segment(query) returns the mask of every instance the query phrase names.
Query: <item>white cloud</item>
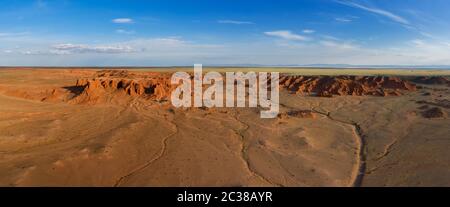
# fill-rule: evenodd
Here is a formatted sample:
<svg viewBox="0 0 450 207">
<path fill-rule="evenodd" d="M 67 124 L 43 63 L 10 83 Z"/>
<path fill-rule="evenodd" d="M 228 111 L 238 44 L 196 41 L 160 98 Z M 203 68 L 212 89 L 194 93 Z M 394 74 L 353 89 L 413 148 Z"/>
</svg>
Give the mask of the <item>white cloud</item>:
<svg viewBox="0 0 450 207">
<path fill-rule="evenodd" d="M 343 43 L 334 41 L 324 40 L 319 42 L 321 43 L 320 44 L 327 47 L 339 48 L 340 49 L 347 50 L 358 49 L 359 47 L 359 46 L 349 43 Z"/>
<path fill-rule="evenodd" d="M 4 47 L 0 52 L 0 65 L 34 65 L 69 66 L 73 65 L 102 66 L 127 65 L 131 66 L 148 65 L 190 65 L 197 62 L 207 65 L 234 64 L 255 64 L 278 65 L 313 64 L 325 64 L 393 65 L 397 64 L 412 65 L 418 64 L 433 65 L 441 65 L 450 64 L 450 48 L 447 41 L 434 41 L 424 38 L 413 39 L 387 47 L 378 49 L 368 48 L 349 40 L 318 34 L 316 38 L 319 41 L 285 41 L 283 40 L 299 39 L 291 37 L 296 33 L 280 33 L 276 31 L 269 36 L 280 37 L 277 41 L 256 40 L 247 42 L 231 43 L 224 45 L 207 44 L 186 40 L 181 37 L 144 38 L 121 42 L 112 42 L 100 44 L 57 44 L 65 41 L 60 39 L 51 41 L 44 41 L 40 38 L 16 48 L 14 43 Z M 9 54 L 1 52 L 8 49 L 13 51 Z M 9 42 L 0 39 L 1 43 Z"/>
<path fill-rule="evenodd" d="M 24 55 L 36 56 L 41 55 L 39 56 L 46 55 L 44 56 L 53 55 L 68 55 L 73 54 L 69 51 L 56 50 L 52 49 L 53 50 L 29 50 L 19 51 L 16 53 Z M 11 52 L 12 54 L 12 51 Z"/>
<path fill-rule="evenodd" d="M 443 41 L 445 42 L 437 41 L 428 41 L 420 39 L 414 39 L 409 42 L 411 45 L 417 48 L 438 49 L 444 49 L 448 50 L 450 46 L 450 43 Z"/>
<path fill-rule="evenodd" d="M 294 40 L 303 41 L 308 40 L 308 38 L 291 32 L 292 31 L 286 30 L 280 30 L 276 31 L 271 31 L 263 33 L 269 36 L 272 36 L 281 38 L 287 40 Z"/>
<path fill-rule="evenodd" d="M 205 44 L 200 44 L 189 41 L 184 40 L 180 37 L 164 37 L 160 38 L 150 38 L 136 39 L 122 43 L 123 44 L 128 45 L 134 48 L 137 48 L 138 51 L 145 52 L 157 52 L 172 51 L 168 55 L 176 53 L 195 53 L 197 49 L 212 49 L 223 48 L 223 45 Z"/>
<path fill-rule="evenodd" d="M 363 5 L 348 1 L 337 1 L 338 3 L 352 7 L 360 9 L 379 15 L 386 17 L 396 22 L 401 24 L 408 25 L 410 24 L 409 21 L 402 17 L 391 12 L 384 10 L 376 8 L 368 7 Z"/>
<path fill-rule="evenodd" d="M 135 34 L 135 31 L 130 30 L 118 29 L 117 28 L 116 33 L 120 34 L 124 34 L 128 35 Z"/>
<path fill-rule="evenodd" d="M 122 24 L 129 24 L 134 23 L 134 20 L 130 18 L 117 18 L 112 20 L 113 23 Z"/>
<path fill-rule="evenodd" d="M 27 55 L 38 55 L 45 54 L 45 53 L 41 51 L 27 50 L 25 51 L 21 51 L 20 54 Z"/>
<path fill-rule="evenodd" d="M 252 22 L 248 21 L 244 21 L 228 20 L 219 20 L 216 22 L 223 24 L 232 24 L 241 25 L 248 24 L 246 25 L 251 24 L 255 24 Z"/>
<path fill-rule="evenodd" d="M 340 17 L 334 19 L 337 21 L 342 22 L 352 22 L 352 19 Z"/>
<path fill-rule="evenodd" d="M 48 54 L 53 55 L 69 55 L 73 53 L 71 51 L 61 50 L 57 50 L 53 49 L 49 51 L 48 50 Z"/>
<path fill-rule="evenodd" d="M 450 64 L 450 47 L 445 42 L 433 41 L 428 41 L 416 39 L 411 41 L 407 44 L 412 46 L 407 49 L 400 50 L 404 54 L 414 54 L 417 58 L 410 61 L 420 61 L 421 63 L 432 64 Z"/>
<path fill-rule="evenodd" d="M 175 57 L 179 55 L 183 56 L 189 54 L 195 54 L 196 50 L 201 50 L 203 51 L 213 49 L 222 48 L 221 45 L 198 44 L 183 40 L 179 37 L 166 37 L 162 38 L 150 38 L 136 39 L 124 42 L 99 45 L 77 44 L 73 44 L 69 43 L 65 44 L 58 44 L 51 46 L 51 49 L 45 52 L 41 51 L 37 52 L 26 52 L 22 54 L 39 54 L 62 55 L 89 54 L 128 54 L 132 53 L 132 56 L 139 57 L 151 54 L 153 55 Z"/>
<path fill-rule="evenodd" d="M 30 51 L 22 51 L 24 52 L 20 52 L 25 55 L 30 55 L 34 53 Z"/>
<path fill-rule="evenodd" d="M 61 44 L 55 45 L 52 47 L 54 52 L 61 52 L 65 54 L 80 53 L 104 53 L 108 54 L 126 53 L 130 53 L 135 51 L 133 48 L 127 45 L 103 45 L 95 46 L 80 44 L 72 44 L 68 43 L 70 44 Z"/>
<path fill-rule="evenodd" d="M 308 34 L 316 33 L 315 32 L 315 30 L 308 29 L 304 29 L 303 32 L 303 33 Z"/>
<path fill-rule="evenodd" d="M 3 37 L 13 37 L 24 36 L 29 34 L 28 32 L 12 33 L 4 33 L 0 32 L 0 38 Z"/>
<path fill-rule="evenodd" d="M 414 45 L 418 47 L 426 45 L 425 44 L 423 40 L 416 39 L 411 41 Z"/>
</svg>

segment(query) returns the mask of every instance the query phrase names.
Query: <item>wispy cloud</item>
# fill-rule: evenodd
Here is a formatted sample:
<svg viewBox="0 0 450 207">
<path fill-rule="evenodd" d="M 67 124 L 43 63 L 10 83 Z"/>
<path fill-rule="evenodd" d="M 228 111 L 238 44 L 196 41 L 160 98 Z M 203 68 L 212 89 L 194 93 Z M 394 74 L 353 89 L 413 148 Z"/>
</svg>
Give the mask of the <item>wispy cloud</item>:
<svg viewBox="0 0 450 207">
<path fill-rule="evenodd" d="M 223 48 L 223 46 L 221 45 L 205 44 L 201 44 L 186 40 L 181 37 L 177 36 L 173 36 L 171 37 L 150 38 L 136 39 L 132 40 L 124 43 L 123 44 L 132 46 L 134 48 L 139 48 L 138 51 L 145 51 L 149 52 L 150 51 L 154 52 L 169 51 L 173 54 L 174 53 L 179 53 L 189 51 L 189 49 L 198 48 Z"/>
<path fill-rule="evenodd" d="M 29 34 L 28 32 L 12 33 L 4 33 L 0 32 L 0 38 L 3 37 L 15 37 L 27 35 Z"/>
<path fill-rule="evenodd" d="M 416 39 L 411 41 L 415 46 L 420 47 L 425 45 L 424 41 L 419 39 Z"/>
<path fill-rule="evenodd" d="M 450 48 L 447 42 L 443 42 L 430 40 L 414 39 L 406 43 L 410 46 L 406 49 L 399 51 L 404 54 L 414 54 L 417 58 L 410 61 L 420 61 L 421 63 L 432 64 L 450 64 Z"/>
<path fill-rule="evenodd" d="M 349 43 L 345 43 L 327 40 L 322 40 L 324 41 L 320 41 L 320 44 L 327 47 L 331 47 L 340 49 L 347 50 L 358 49 L 359 47 L 359 46 Z"/>
<path fill-rule="evenodd" d="M 348 23 L 346 22 L 351 22 L 354 20 L 347 18 L 339 17 L 334 19 L 339 22 L 343 22 Z"/>
<path fill-rule="evenodd" d="M 304 29 L 302 32 L 306 34 L 310 34 L 315 33 L 315 30 L 309 29 Z"/>
<path fill-rule="evenodd" d="M 263 34 L 270 36 L 281 38 L 286 40 L 290 40 L 303 41 L 308 40 L 308 38 L 304 36 L 296 34 L 288 30 L 280 30 L 276 31 L 272 31 L 266 32 Z"/>
<path fill-rule="evenodd" d="M 69 44 L 61 44 L 55 45 L 52 47 L 54 51 L 65 52 L 69 54 L 78 53 L 110 53 L 114 54 L 121 53 L 130 53 L 135 51 L 131 46 L 125 45 L 105 45 L 95 46 L 80 44 L 73 44 L 67 43 Z"/>
<path fill-rule="evenodd" d="M 116 33 L 121 34 L 129 35 L 134 34 L 135 34 L 135 31 L 130 30 L 118 29 L 117 28 Z"/>
<path fill-rule="evenodd" d="M 329 40 L 341 40 L 339 38 L 329 35 L 321 35 L 322 38 Z"/>
<path fill-rule="evenodd" d="M 242 25 L 255 24 L 252 22 L 248 21 L 244 21 L 228 20 L 218 20 L 217 22 L 221 24 L 231 24 Z"/>
<path fill-rule="evenodd" d="M 113 23 L 122 24 L 130 24 L 134 23 L 134 20 L 130 18 L 117 18 L 112 20 Z"/>
<path fill-rule="evenodd" d="M 210 45 L 197 43 L 177 37 L 169 37 L 136 39 L 124 42 L 113 42 L 103 45 L 73 44 L 45 45 L 23 49 L 19 48 L 13 49 L 13 54 L 0 53 L 0 62 L 6 65 L 53 65 L 57 66 L 84 65 L 128 65 L 132 66 L 141 65 L 189 65 L 194 62 L 200 61 L 206 64 L 233 64 L 244 63 L 273 65 L 278 64 L 311 64 L 315 63 L 332 64 L 370 64 L 374 65 L 391 64 L 450 64 L 450 46 L 421 39 L 405 41 L 404 47 L 378 49 L 366 48 L 351 41 L 341 40 L 334 40 L 337 38 L 326 38 L 319 34 L 316 38 L 322 38 L 315 42 L 291 42 L 287 41 L 267 42 L 249 42 L 236 44 L 218 45 Z M 285 47 L 280 47 L 278 43 L 285 43 Z M 47 58 L 53 54 L 55 58 Z M 24 55 L 25 57 L 16 55 Z"/>
<path fill-rule="evenodd" d="M 36 0 L 35 4 L 38 9 L 46 9 L 48 5 L 46 1 L 42 0 Z"/>
<path fill-rule="evenodd" d="M 410 24 L 410 22 L 404 18 L 398 15 L 388 11 L 377 8 L 365 6 L 354 2 L 348 1 L 341 1 L 337 0 L 336 2 L 337 2 L 344 5 L 356 8 L 363 10 L 379 15 L 383 16 L 392 20 L 396 22 L 401 24 L 408 25 Z"/>
</svg>

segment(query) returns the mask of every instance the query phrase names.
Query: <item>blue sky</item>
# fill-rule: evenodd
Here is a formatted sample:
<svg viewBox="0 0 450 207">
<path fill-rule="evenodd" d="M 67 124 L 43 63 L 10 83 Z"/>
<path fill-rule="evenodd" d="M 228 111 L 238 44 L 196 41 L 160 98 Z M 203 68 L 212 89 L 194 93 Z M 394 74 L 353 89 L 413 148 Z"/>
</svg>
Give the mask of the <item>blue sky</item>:
<svg viewBox="0 0 450 207">
<path fill-rule="evenodd" d="M 232 64 L 290 65 L 297 64 L 417 65 L 450 65 L 450 5 L 448 0 L 295 0 L 264 1 L 212 0 L 185 1 L 179 0 L 126 0 L 1 0 L 0 5 L 0 65 L 69 66 L 143 66 L 207 64 L 211 65 Z"/>
</svg>

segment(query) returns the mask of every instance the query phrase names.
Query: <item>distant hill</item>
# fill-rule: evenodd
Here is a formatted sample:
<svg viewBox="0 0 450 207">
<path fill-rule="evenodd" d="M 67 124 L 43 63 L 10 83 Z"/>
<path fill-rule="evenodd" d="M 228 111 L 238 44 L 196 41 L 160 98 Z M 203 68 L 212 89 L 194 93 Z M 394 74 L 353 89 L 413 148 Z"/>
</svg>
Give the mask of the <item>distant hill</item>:
<svg viewBox="0 0 450 207">
<path fill-rule="evenodd" d="M 340 64 L 307 64 L 303 65 L 299 64 L 290 65 L 286 64 L 287 65 L 281 64 L 272 65 L 252 64 L 206 64 L 203 66 L 218 67 L 294 67 L 317 68 L 365 68 L 372 69 L 370 68 L 377 69 L 389 68 L 392 69 L 450 69 L 450 65 L 362 65 Z"/>
</svg>

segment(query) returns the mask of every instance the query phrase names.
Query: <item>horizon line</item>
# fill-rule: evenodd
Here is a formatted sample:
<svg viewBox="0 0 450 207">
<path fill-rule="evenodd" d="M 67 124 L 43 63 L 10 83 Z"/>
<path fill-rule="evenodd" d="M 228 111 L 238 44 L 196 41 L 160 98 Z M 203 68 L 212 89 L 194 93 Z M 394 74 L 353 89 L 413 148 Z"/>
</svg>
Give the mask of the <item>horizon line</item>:
<svg viewBox="0 0 450 207">
<path fill-rule="evenodd" d="M 203 64 L 204 67 L 209 67 L 242 68 L 257 67 L 266 68 L 270 67 L 279 68 L 304 68 L 327 69 L 412 69 L 410 70 L 419 69 L 435 69 L 450 70 L 450 65 L 364 65 L 342 64 L 317 64 L 295 65 L 271 65 L 249 64 Z M 14 65 L 9 66 L 7 65 L 0 65 L 0 69 L 13 68 L 115 68 L 113 69 L 122 68 L 176 68 L 193 67 L 193 65 L 144 65 L 140 66 L 124 65 L 120 66 L 108 65 L 92 65 L 76 66 L 78 65 L 65 66 L 47 65 L 49 66 L 37 65 L 34 66 L 30 65 L 24 65 L 20 66 Z"/>
</svg>

